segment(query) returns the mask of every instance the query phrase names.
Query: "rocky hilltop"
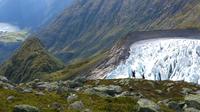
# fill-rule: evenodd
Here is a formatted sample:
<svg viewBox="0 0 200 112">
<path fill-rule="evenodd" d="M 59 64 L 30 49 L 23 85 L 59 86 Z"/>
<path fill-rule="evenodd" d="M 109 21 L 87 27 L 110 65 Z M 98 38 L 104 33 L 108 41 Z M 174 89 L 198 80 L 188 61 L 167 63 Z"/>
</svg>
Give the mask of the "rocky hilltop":
<svg viewBox="0 0 200 112">
<path fill-rule="evenodd" d="M 26 40 L 22 45 L 10 59 L 0 66 L 0 75 L 6 76 L 7 78 L 13 82 L 17 83 L 22 82 L 30 81 L 36 78 L 42 77 L 42 74 L 54 72 L 63 68 L 64 66 L 60 61 L 48 53 L 44 48 L 39 39 L 35 38 L 30 38 Z"/>
</svg>

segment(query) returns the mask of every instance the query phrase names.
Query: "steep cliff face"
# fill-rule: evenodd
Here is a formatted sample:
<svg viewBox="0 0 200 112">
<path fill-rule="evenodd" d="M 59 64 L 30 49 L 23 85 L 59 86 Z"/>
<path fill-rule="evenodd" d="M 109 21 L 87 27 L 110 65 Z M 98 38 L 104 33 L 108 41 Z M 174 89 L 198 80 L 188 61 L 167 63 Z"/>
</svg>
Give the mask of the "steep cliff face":
<svg viewBox="0 0 200 112">
<path fill-rule="evenodd" d="M 199 16 L 198 11 L 200 11 L 199 4 L 200 6 L 199 0 L 173 0 L 175 1 L 167 0 L 105 0 L 83 0 L 78 2 L 71 7 L 67 9 L 53 22 L 47 27 L 42 30 L 39 34 L 40 38 L 45 44 L 49 50 L 67 63 L 69 63 L 71 60 L 82 59 L 109 48 L 120 38 L 125 36 L 128 32 L 135 31 L 141 31 L 161 29 L 175 29 L 190 28 L 199 27 Z"/>
<path fill-rule="evenodd" d="M 199 54 L 198 48 L 199 44 L 198 44 L 200 37 L 200 31 L 196 30 L 167 30 L 163 31 L 159 31 L 139 32 L 135 32 L 131 33 L 121 40 L 110 50 L 106 59 L 99 64 L 88 73 L 89 74 L 88 79 L 101 79 L 108 78 L 106 79 L 125 78 L 143 78 L 153 80 L 183 80 L 195 83 L 199 83 L 199 74 L 197 73 L 199 64 L 198 60 L 199 57 L 198 52 Z"/>
<path fill-rule="evenodd" d="M 28 38 L 23 44 L 10 59 L 0 66 L 0 75 L 4 75 L 5 76 L 10 80 L 16 83 L 25 82 L 30 81 L 36 78 L 41 78 L 43 73 L 44 74 L 54 72 L 63 68 L 64 66 L 63 64 L 54 57 L 47 52 L 44 48 L 40 41 L 41 40 L 39 40 L 35 38 Z"/>
</svg>

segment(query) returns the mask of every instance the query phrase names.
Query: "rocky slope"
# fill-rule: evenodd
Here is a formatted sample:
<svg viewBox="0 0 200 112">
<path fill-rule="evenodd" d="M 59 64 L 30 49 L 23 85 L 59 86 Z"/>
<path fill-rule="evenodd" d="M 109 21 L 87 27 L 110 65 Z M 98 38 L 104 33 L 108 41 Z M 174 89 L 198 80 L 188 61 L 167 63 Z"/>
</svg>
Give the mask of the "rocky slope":
<svg viewBox="0 0 200 112">
<path fill-rule="evenodd" d="M 124 37 L 128 33 L 134 31 L 141 31 L 161 29 L 172 29 L 199 28 L 199 15 L 198 13 L 200 9 L 199 6 L 200 5 L 199 0 L 164 0 L 166 1 L 158 0 L 96 0 L 82 0 L 78 2 L 71 7 L 67 9 L 54 21 L 45 28 L 38 34 L 42 40 L 49 50 L 61 59 L 67 63 L 73 60 L 84 59 L 92 55 L 108 49 L 120 38 Z"/>
<path fill-rule="evenodd" d="M 158 82 L 143 80 L 126 79 L 120 80 L 100 80 L 86 81 L 83 79 L 78 79 L 74 81 L 43 82 L 37 79 L 28 83 L 20 84 L 14 84 L 10 83 L 5 77 L 0 77 L 0 107 L 1 105 L 0 111 L 7 112 L 47 112 L 56 112 L 60 111 L 65 112 L 117 112 L 154 112 L 196 112 L 200 111 L 199 104 L 200 95 L 199 92 L 200 88 L 198 85 L 194 85 L 182 82 L 169 82 L 171 81 Z"/>
<path fill-rule="evenodd" d="M 63 68 L 64 66 L 63 64 L 54 57 L 47 52 L 44 48 L 40 41 L 41 40 L 39 40 L 35 38 L 31 38 L 27 39 L 11 58 L 0 66 L 0 75 L 3 75 L 13 82 L 18 83 L 23 82 L 30 81 L 36 78 L 42 77 L 42 74 L 54 72 Z"/>
</svg>

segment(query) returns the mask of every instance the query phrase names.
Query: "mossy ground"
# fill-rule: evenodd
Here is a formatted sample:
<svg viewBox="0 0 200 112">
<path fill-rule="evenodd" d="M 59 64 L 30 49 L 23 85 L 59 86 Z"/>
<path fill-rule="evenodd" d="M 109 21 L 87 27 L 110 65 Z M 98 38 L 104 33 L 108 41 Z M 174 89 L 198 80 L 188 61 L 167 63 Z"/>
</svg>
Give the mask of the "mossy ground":
<svg viewBox="0 0 200 112">
<path fill-rule="evenodd" d="M 200 87 L 195 85 L 186 83 L 185 82 L 181 82 L 161 81 L 163 82 L 142 80 L 127 79 L 124 83 L 122 80 L 99 80 L 98 86 L 99 85 L 120 85 L 123 89 L 123 91 L 127 91 L 138 92 L 145 96 L 144 97 L 149 99 L 155 102 L 161 101 L 167 99 L 171 99 L 174 101 L 180 101 L 184 99 L 184 95 L 182 94 L 181 93 L 182 88 L 190 88 L 195 91 L 200 89 Z M 64 112 L 75 112 L 77 111 L 67 109 L 70 103 L 68 103 L 66 98 L 71 93 L 58 94 L 55 92 L 51 92 L 43 91 L 46 95 L 42 96 L 35 95 L 35 89 L 33 93 L 21 93 L 15 90 L 10 90 L 0 88 L 0 112 L 12 112 L 13 109 L 15 105 L 22 104 L 27 104 L 38 107 L 42 112 L 57 112 L 51 108 L 50 108 L 52 104 L 56 102 L 60 104 L 63 108 Z M 82 92 L 76 92 L 74 93 L 78 95 L 78 97 L 77 101 L 82 101 L 85 107 L 86 108 L 90 109 L 94 112 L 133 112 L 137 111 L 138 107 L 137 100 L 139 99 L 132 97 L 101 97 L 99 96 L 86 94 Z M 165 112 L 172 112 L 174 111 L 165 106 L 161 104 L 160 103 L 161 110 Z M 97 86 L 96 81 L 87 81 L 84 85 Z M 8 96 L 15 96 L 14 100 L 11 102 L 7 101 Z M 171 91 L 167 91 L 168 85 L 169 83 L 173 84 L 173 85 L 170 90 Z M 161 90 L 163 92 L 159 93 L 158 94 L 157 90 Z M 127 81 L 128 83 L 125 82 Z"/>
<path fill-rule="evenodd" d="M 12 112 L 13 109 L 15 105 L 24 104 L 26 104 L 38 107 L 41 111 L 42 112 L 56 112 L 58 111 L 51 108 L 49 107 L 55 102 L 56 102 L 62 105 L 64 112 L 76 112 L 76 111 L 68 109 L 69 104 L 67 101 L 66 96 L 55 94 L 57 93 L 50 93 L 46 92 L 44 96 L 38 96 L 32 93 L 19 93 L 15 91 L 10 90 L 0 89 L 0 112 Z M 80 100 L 84 103 L 85 108 L 88 108 L 94 111 L 95 112 L 117 112 L 115 111 L 122 112 L 131 112 L 136 111 L 137 107 L 136 100 L 132 98 L 125 97 L 115 98 L 103 98 L 98 96 L 92 95 L 88 95 L 80 93 L 78 95 Z M 9 96 L 15 96 L 15 99 L 11 102 L 7 101 L 7 97 Z"/>
</svg>

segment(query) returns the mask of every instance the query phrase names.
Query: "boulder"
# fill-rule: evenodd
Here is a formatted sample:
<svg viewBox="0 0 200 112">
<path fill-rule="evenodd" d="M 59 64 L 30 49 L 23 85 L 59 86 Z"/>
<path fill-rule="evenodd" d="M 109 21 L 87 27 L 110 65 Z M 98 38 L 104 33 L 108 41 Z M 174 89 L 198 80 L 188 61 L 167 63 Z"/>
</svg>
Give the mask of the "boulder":
<svg viewBox="0 0 200 112">
<path fill-rule="evenodd" d="M 192 89 L 188 88 L 182 88 L 182 89 L 181 93 L 185 95 L 187 95 L 193 91 Z"/>
<path fill-rule="evenodd" d="M 174 86 L 175 84 L 171 82 L 169 83 L 164 84 L 165 86 L 170 87 Z"/>
<path fill-rule="evenodd" d="M 102 92 L 107 94 L 111 96 L 116 96 L 114 95 L 122 93 L 122 89 L 121 86 L 111 85 L 107 86 L 102 86 L 94 87 L 94 90 L 98 92 Z"/>
<path fill-rule="evenodd" d="M 32 93 L 33 91 L 33 89 L 31 88 L 25 88 L 25 90 L 24 88 L 22 92 L 25 93 Z"/>
<path fill-rule="evenodd" d="M 36 107 L 28 105 L 16 105 L 14 108 L 13 112 L 40 112 L 40 110 Z"/>
<path fill-rule="evenodd" d="M 57 111 L 63 110 L 62 109 L 62 105 L 59 103 L 57 102 L 55 102 L 51 104 L 51 108 Z"/>
<path fill-rule="evenodd" d="M 88 109 L 86 109 L 82 111 L 80 112 L 92 112 L 92 110 Z"/>
<path fill-rule="evenodd" d="M 161 90 L 155 90 L 158 94 L 162 94 L 164 92 Z"/>
<path fill-rule="evenodd" d="M 42 92 L 36 92 L 35 95 L 39 96 L 43 96 L 46 95 Z"/>
<path fill-rule="evenodd" d="M 159 112 L 160 108 L 159 105 L 158 105 L 154 102 L 150 100 L 142 98 L 143 99 L 139 99 L 137 103 L 139 104 L 139 110 L 137 111 L 142 112 Z"/>
<path fill-rule="evenodd" d="M 15 96 L 8 96 L 7 99 L 8 102 L 12 102 L 15 98 Z"/>
<path fill-rule="evenodd" d="M 14 90 L 15 88 L 15 86 L 5 82 L 1 81 L 0 82 L 0 88 L 9 89 L 10 90 Z"/>
<path fill-rule="evenodd" d="M 84 107 L 84 103 L 83 105 L 82 101 L 77 101 L 75 102 L 71 104 L 70 104 L 68 108 L 70 109 L 77 110 L 82 110 Z"/>
<path fill-rule="evenodd" d="M 187 107 L 191 107 L 197 109 L 199 109 L 200 111 L 200 94 L 192 95 L 194 94 L 190 94 L 186 96 L 185 97 L 185 101 L 187 105 Z"/>
<path fill-rule="evenodd" d="M 181 112 L 185 105 L 185 103 L 183 102 L 180 103 L 175 101 L 172 101 L 168 102 L 167 106 L 171 109 L 176 110 L 176 112 Z"/>
<path fill-rule="evenodd" d="M 119 82 L 121 85 L 128 86 L 130 83 L 131 79 L 121 79 Z"/>
<path fill-rule="evenodd" d="M 8 81 L 8 79 L 6 77 L 2 76 L 0 76 L 0 81 L 7 83 Z"/>
<path fill-rule="evenodd" d="M 123 91 L 125 92 L 120 93 L 122 94 L 117 95 L 117 97 L 122 97 L 131 96 L 137 98 L 143 98 L 143 95 L 141 93 L 135 92 Z"/>
<path fill-rule="evenodd" d="M 186 108 L 185 107 L 184 112 L 200 112 L 200 110 L 198 110 L 194 108 Z"/>
<path fill-rule="evenodd" d="M 71 95 L 67 97 L 67 101 L 70 102 L 71 102 L 78 99 L 78 96 L 75 94 L 71 94 Z"/>
<path fill-rule="evenodd" d="M 68 87 L 71 88 L 75 88 L 83 86 L 83 83 L 82 82 L 74 81 L 68 81 Z"/>
</svg>

